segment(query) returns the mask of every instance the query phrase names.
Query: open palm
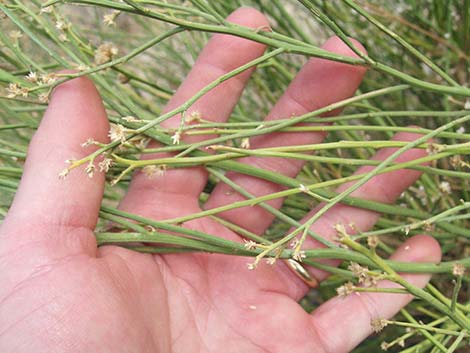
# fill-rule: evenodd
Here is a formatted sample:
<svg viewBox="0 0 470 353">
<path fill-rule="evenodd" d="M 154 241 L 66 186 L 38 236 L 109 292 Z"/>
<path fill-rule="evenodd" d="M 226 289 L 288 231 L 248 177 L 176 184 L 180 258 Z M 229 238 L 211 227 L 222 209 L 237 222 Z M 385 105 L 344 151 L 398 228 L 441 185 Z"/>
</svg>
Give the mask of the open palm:
<svg viewBox="0 0 470 353">
<path fill-rule="evenodd" d="M 297 302 L 309 288 L 282 263 L 262 264 L 254 272 L 247 269 L 248 258 L 206 254 L 149 255 L 113 246 L 97 247 L 93 233 L 103 192 L 104 176 L 99 174 L 90 179 L 75 171 L 64 180 L 57 180 L 65 159 L 80 158 L 90 152 L 79 146 L 89 138 L 106 142 L 109 127 L 100 97 L 89 78 L 78 78 L 56 88 L 40 127 L 31 144 L 23 178 L 14 202 L 0 230 L 0 352 L 172 352 L 348 352 L 371 333 L 370 320 L 377 317 L 390 317 L 410 300 L 410 296 L 386 294 L 365 294 L 331 299 L 312 314 L 306 313 Z M 120 207 L 129 212 L 156 219 L 172 218 L 200 211 L 198 197 L 207 181 L 207 173 L 202 167 L 170 170 L 163 176 L 150 179 L 140 172 L 136 174 Z M 353 95 L 366 69 L 311 58 L 266 119 L 277 119 L 300 114 Z M 261 55 L 265 48 L 261 44 L 225 35 L 215 35 L 203 51 L 190 74 L 168 105 L 167 110 L 178 106 L 215 78 Z M 208 120 L 223 121 L 227 119 L 238 99 L 251 72 L 244 72 L 205 95 L 191 108 Z M 418 171 L 394 171 L 375 178 L 355 192 L 354 196 L 390 203 L 420 176 Z M 312 226 L 314 230 L 326 238 L 334 237 L 333 224 L 354 222 L 357 228 L 364 230 L 372 226 L 379 215 L 370 211 L 338 205 Z M 417 236 L 407 241 L 393 257 L 405 261 L 440 261 L 440 250 L 436 242 L 428 236 Z M 219 216 L 261 235 L 274 219 L 258 206 L 233 210 Z M 251 148 L 279 145 L 317 143 L 323 139 L 323 133 L 285 133 L 259 137 L 251 141 Z M 302 166 L 300 161 L 293 162 L 277 159 L 244 158 L 243 162 L 295 177 Z M 229 173 L 231 179 L 256 196 L 281 190 L 279 186 L 253 177 Z M 241 237 L 210 219 L 204 218 L 185 223 L 187 227 L 237 241 Z M 268 26 L 265 17 L 253 9 L 241 8 L 228 17 L 231 22 L 258 29 Z M 211 208 L 241 200 L 242 196 L 220 183 L 215 189 L 204 207 Z M 335 37 L 324 45 L 324 49 L 347 55 L 353 55 L 351 50 Z M 424 275 L 406 275 L 415 285 L 424 286 L 429 277 Z M 423 152 L 412 150 L 399 157 L 404 160 L 419 158 Z M 168 128 L 178 126 L 180 117 L 176 116 L 165 123 Z M 324 279 L 328 274 L 315 269 L 309 269 L 317 279 Z M 410 140 L 417 138 L 411 134 L 399 134 L 395 139 Z M 381 150 L 375 158 L 384 159 L 392 150 Z M 192 136 L 184 139 L 189 143 L 204 138 Z M 279 208 L 283 200 L 273 200 L 271 206 Z M 316 242 L 309 241 L 305 247 L 320 247 Z"/>
</svg>

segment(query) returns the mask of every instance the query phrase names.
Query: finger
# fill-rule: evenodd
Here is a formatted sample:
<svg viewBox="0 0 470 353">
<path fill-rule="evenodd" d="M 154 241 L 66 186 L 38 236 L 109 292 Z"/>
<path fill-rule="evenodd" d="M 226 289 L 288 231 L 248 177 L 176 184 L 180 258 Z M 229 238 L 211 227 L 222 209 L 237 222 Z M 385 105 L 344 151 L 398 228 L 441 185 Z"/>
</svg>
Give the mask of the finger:
<svg viewBox="0 0 470 353">
<path fill-rule="evenodd" d="M 40 232 L 41 229 L 61 228 L 94 229 L 96 224 L 104 186 L 104 174 L 98 173 L 91 179 L 83 171 L 83 167 L 73 171 L 63 180 L 59 180 L 58 173 L 66 167 L 65 159 L 81 159 L 94 151 L 93 147 L 84 148 L 80 145 L 89 138 L 105 143 L 107 141 L 108 123 L 100 96 L 90 79 L 82 77 L 63 83 L 55 89 L 48 107 L 39 127 L 30 144 L 23 176 L 18 191 L 2 229 L 10 228 L 18 235 L 19 229 L 32 228 L 32 232 L 23 232 L 25 237 L 42 236 L 46 242 L 54 242 L 51 231 Z"/>
<path fill-rule="evenodd" d="M 366 70 L 364 67 L 348 65 L 322 59 L 312 58 L 302 69 L 265 120 L 274 120 L 294 116 L 298 116 L 330 104 L 347 98 L 353 95 L 359 85 Z M 255 233 L 260 234 L 273 222 L 273 215 L 260 207 L 232 209 L 218 215 Z M 296 145 L 318 143 L 322 141 L 326 134 L 321 132 L 294 133 L 275 133 L 255 138 L 250 141 L 251 148 L 263 148 L 277 146 Z M 246 157 L 241 162 L 288 176 L 295 177 L 303 166 L 304 161 L 279 158 Z M 233 181 L 255 196 L 260 196 L 280 191 L 284 188 L 277 184 L 253 177 L 237 173 L 227 173 L 228 177 Z M 204 208 L 209 209 L 243 200 L 243 196 L 235 192 L 227 185 L 219 182 L 206 204 Z M 332 37 L 324 44 L 323 49 L 340 54 L 351 56 L 356 56 L 338 37 Z M 266 202 L 277 209 L 281 206 L 283 199 L 277 199 Z M 357 47 L 365 51 L 359 43 L 355 42 Z M 339 114 L 338 110 L 330 114 Z"/>
<path fill-rule="evenodd" d="M 329 210 L 317 221 L 310 228 L 314 233 L 321 235 L 325 240 L 333 241 L 337 236 L 335 225 L 340 224 L 344 226 L 349 234 L 354 234 L 358 231 L 364 232 L 372 228 L 380 216 L 378 212 L 373 211 L 341 204 L 337 204 Z M 391 172 L 377 175 L 352 193 L 350 196 L 367 200 L 391 204 L 410 186 L 420 177 L 421 172 L 414 170 L 398 170 Z M 407 151 L 399 156 L 395 161 L 399 163 L 415 160 L 425 156 L 427 151 L 415 148 Z M 395 152 L 397 148 L 385 148 L 377 152 L 372 158 L 374 160 L 382 161 Z M 410 133 L 398 133 L 391 139 L 398 141 L 413 141 L 422 136 L 421 135 Z M 309 271 L 319 282 L 329 276 L 329 273 L 312 267 L 306 266 Z M 312 238 L 308 237 L 302 247 L 303 249 L 322 248 L 326 246 Z M 317 213 L 324 205 L 323 203 L 307 214 L 301 222 L 304 223 Z M 320 259 L 318 262 L 332 266 L 338 266 L 342 261 L 331 259 Z M 357 170 L 354 175 L 368 173 L 375 166 L 363 166 Z M 342 192 L 352 185 L 355 181 L 344 184 L 337 189 L 337 192 Z M 299 298 L 304 295 L 308 289 L 304 284 L 304 291 L 299 291 Z M 301 281 L 296 277 L 294 277 L 296 281 Z"/>
<path fill-rule="evenodd" d="M 373 332 L 371 325 L 371 319 L 388 319 L 394 316 L 398 311 L 412 300 L 412 295 L 385 293 L 363 293 L 351 294 L 345 298 L 335 297 L 322 305 L 314 311 L 311 320 L 313 330 L 318 338 L 323 344 L 324 352 L 330 352 L 345 353 L 350 351 Z M 439 263 L 441 258 L 441 251 L 438 242 L 430 236 L 419 235 L 410 239 L 400 246 L 391 259 L 404 262 L 420 262 Z M 403 278 L 416 287 L 424 287 L 430 279 L 430 275 L 424 274 L 401 274 Z M 382 281 L 377 286 L 384 288 L 400 288 L 397 284 L 387 281 Z"/>
<path fill-rule="evenodd" d="M 224 74 L 262 55 L 265 49 L 264 45 L 241 38 L 228 35 L 216 34 L 209 42 L 202 52 L 190 73 L 169 103 L 165 111 L 176 108 L 193 96 L 204 87 Z M 188 205 L 197 206 L 197 199 L 207 181 L 207 172 L 201 167 L 173 169 L 166 172 L 164 176 L 150 179 L 143 173 L 137 173 L 134 177 L 128 193 L 122 203 L 121 208 L 130 209 L 141 214 L 158 208 L 163 211 L 171 208 L 161 206 L 170 205 L 176 201 Z M 203 119 L 214 121 L 224 121 L 228 119 L 254 69 L 250 69 L 228 80 L 206 94 L 193 105 L 185 116 L 189 116 L 194 112 L 198 112 Z M 250 8 L 240 8 L 227 17 L 228 21 L 252 28 L 262 28 L 268 25 L 267 19 L 259 12 Z M 181 114 L 166 121 L 161 124 L 166 127 L 177 128 L 180 124 Z M 189 143 L 208 138 L 204 136 L 196 136 L 186 137 L 181 140 Z M 144 156 L 148 159 L 159 158 L 170 155 L 157 154 Z M 165 217 L 164 214 L 146 214 L 153 217 Z M 177 209 L 170 212 L 178 211 L 184 213 L 182 208 Z"/>
</svg>

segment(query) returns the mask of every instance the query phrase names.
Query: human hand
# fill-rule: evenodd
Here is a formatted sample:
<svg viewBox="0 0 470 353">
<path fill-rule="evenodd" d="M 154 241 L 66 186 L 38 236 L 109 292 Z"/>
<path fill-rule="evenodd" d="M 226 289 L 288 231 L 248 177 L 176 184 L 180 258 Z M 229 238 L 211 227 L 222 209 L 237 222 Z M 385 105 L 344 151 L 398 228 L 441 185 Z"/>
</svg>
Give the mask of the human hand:
<svg viewBox="0 0 470 353">
<path fill-rule="evenodd" d="M 79 173 L 71 173 L 64 181 L 57 178 L 65 159 L 80 158 L 88 153 L 79 146 L 90 137 L 98 141 L 106 141 L 109 127 L 100 97 L 89 78 L 79 78 L 61 85 L 55 91 L 41 125 L 31 143 L 22 181 L 10 211 L 0 229 L 0 352 L 270 352 L 348 352 L 371 333 L 370 319 L 391 317 L 412 298 L 406 295 L 366 293 L 331 299 L 311 314 L 306 313 L 297 302 L 309 289 L 281 262 L 274 265 L 260 264 L 254 272 L 247 269 L 247 258 L 205 254 L 154 255 L 138 253 L 116 246 L 97 247 L 93 231 L 96 224 L 104 186 L 104 176 L 99 174 L 90 180 Z M 207 172 L 201 167 L 170 170 L 162 177 L 150 179 L 141 173 L 136 174 L 120 207 L 126 211 L 156 219 L 174 218 L 200 211 L 198 197 L 207 181 Z M 297 115 L 351 96 L 361 81 L 366 69 L 312 58 L 305 66 L 270 113 L 268 120 Z M 167 110 L 178 106 L 214 79 L 262 54 L 265 48 L 260 44 L 224 35 L 215 35 L 201 54 L 193 69 L 168 105 Z M 192 108 L 208 119 L 223 121 L 228 118 L 251 73 L 245 72 L 221 85 L 200 99 Z M 390 204 L 421 175 L 417 170 L 402 170 L 376 176 L 352 195 Z M 334 237 L 333 224 L 354 222 L 360 231 L 371 228 L 379 216 L 375 212 L 337 204 L 311 228 L 329 240 Z M 397 260 L 435 262 L 440 261 L 440 250 L 436 240 L 426 236 L 416 236 L 405 242 L 392 257 Z M 274 218 L 259 207 L 230 210 L 220 216 L 261 235 Z M 325 137 L 322 133 L 284 133 L 260 137 L 251 141 L 252 148 L 276 145 L 318 143 Z M 243 162 L 291 176 L 299 173 L 302 163 L 277 159 L 244 158 Z M 244 175 L 229 173 L 231 179 L 256 196 L 281 190 L 278 185 Z M 240 236 L 209 219 L 204 218 L 185 223 L 187 227 L 237 241 Z M 254 28 L 266 27 L 267 23 L 263 15 L 251 9 L 242 8 L 232 14 L 228 20 Z M 211 208 L 243 199 L 236 193 L 230 193 L 226 184 L 216 186 L 204 208 Z M 324 45 L 325 49 L 346 55 L 354 55 L 338 38 L 332 38 Z M 430 278 L 426 275 L 402 275 L 416 286 L 424 286 Z M 400 157 L 400 161 L 416 159 L 424 155 L 422 150 L 411 150 Z M 327 273 L 311 268 L 311 273 L 319 280 L 326 278 Z M 385 159 L 393 150 L 385 149 L 377 153 L 376 160 Z M 410 134 L 398 134 L 395 139 L 409 141 L 418 136 Z M 167 127 L 178 126 L 178 116 L 165 122 Z M 304 247 L 321 247 L 310 239 Z M 274 200 L 270 205 L 279 208 L 283 200 Z M 184 139 L 194 143 L 198 136 Z M 363 166 L 358 173 L 371 169 Z M 385 281 L 380 286 L 393 286 Z M 329 265 L 339 263 L 328 259 Z"/>
</svg>

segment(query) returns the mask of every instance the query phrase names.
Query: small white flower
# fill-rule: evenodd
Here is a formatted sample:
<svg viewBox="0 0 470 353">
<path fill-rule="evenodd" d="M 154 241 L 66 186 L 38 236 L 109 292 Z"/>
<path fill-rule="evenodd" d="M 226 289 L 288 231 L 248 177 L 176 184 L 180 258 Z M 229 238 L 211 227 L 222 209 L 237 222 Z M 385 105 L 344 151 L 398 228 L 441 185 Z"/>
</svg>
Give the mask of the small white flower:
<svg viewBox="0 0 470 353">
<path fill-rule="evenodd" d="M 145 149 L 150 141 L 152 141 L 148 138 L 141 138 L 139 142 L 135 144 L 135 147 L 142 150 L 143 149 Z"/>
<path fill-rule="evenodd" d="M 269 265 L 274 265 L 277 259 L 274 257 L 270 257 L 266 259 L 266 263 Z"/>
<path fill-rule="evenodd" d="M 116 17 L 120 14 L 120 11 L 116 10 L 115 10 L 110 13 L 103 16 L 103 22 L 106 26 L 110 26 L 115 25 L 115 21 Z"/>
<path fill-rule="evenodd" d="M 195 122 L 199 122 L 202 118 L 202 116 L 200 112 L 196 110 L 194 111 L 193 111 L 188 115 L 185 118 L 185 122 L 188 123 Z"/>
<path fill-rule="evenodd" d="M 23 97 L 27 97 L 29 94 L 29 90 L 26 88 L 21 88 L 20 91 L 20 95 Z"/>
<path fill-rule="evenodd" d="M 295 249 L 292 255 L 293 259 L 294 259 L 299 262 L 302 262 L 305 257 L 306 259 L 306 256 L 305 251 L 301 250 L 299 250 Z"/>
<path fill-rule="evenodd" d="M 86 71 L 90 69 L 90 67 L 84 64 L 74 64 L 76 65 L 76 69 L 79 71 Z"/>
<path fill-rule="evenodd" d="M 47 13 L 52 13 L 53 9 L 54 9 L 53 6 L 54 5 L 52 5 L 45 7 L 41 8 L 40 13 L 40 14 Z"/>
<path fill-rule="evenodd" d="M 53 74 L 41 74 L 39 79 L 40 79 L 41 82 L 46 85 L 50 85 L 56 82 L 57 81 L 57 77 Z"/>
<path fill-rule="evenodd" d="M 439 185 L 439 190 L 444 193 L 447 194 L 451 193 L 451 188 L 450 183 L 446 181 L 442 181 Z"/>
<path fill-rule="evenodd" d="M 119 181 L 119 180 L 120 179 L 116 178 L 112 180 L 111 179 L 110 184 L 111 186 L 115 186 Z"/>
<path fill-rule="evenodd" d="M 121 119 L 127 122 L 141 122 L 143 121 L 135 117 L 131 116 L 124 116 L 126 117 L 122 117 Z"/>
<path fill-rule="evenodd" d="M 48 103 L 49 101 L 49 95 L 46 93 L 43 93 L 39 94 L 38 98 L 41 103 Z"/>
<path fill-rule="evenodd" d="M 95 63 L 95 64 L 100 65 L 110 61 L 118 54 L 118 49 L 114 44 L 108 42 L 101 44 L 96 50 L 94 59 Z"/>
<path fill-rule="evenodd" d="M 305 184 L 300 184 L 299 187 L 300 191 L 306 193 L 310 192 L 309 191 L 309 188 L 304 185 Z"/>
<path fill-rule="evenodd" d="M 100 172 L 104 172 L 107 173 L 112 165 L 113 165 L 113 160 L 109 158 L 105 158 L 100 162 L 98 164 Z"/>
<path fill-rule="evenodd" d="M 251 250 L 256 249 L 258 247 L 258 243 L 254 242 L 256 241 L 250 240 L 244 240 L 245 243 L 244 246 L 246 249 Z"/>
<path fill-rule="evenodd" d="M 14 98 L 21 95 L 21 96 L 26 97 L 28 96 L 29 92 L 30 91 L 26 88 L 19 85 L 15 83 L 10 83 L 8 87 L 6 89 L 8 93 L 7 98 Z"/>
<path fill-rule="evenodd" d="M 81 147 L 89 147 L 89 146 L 98 144 L 98 142 L 91 138 L 88 138 L 85 142 L 81 144 Z"/>
<path fill-rule="evenodd" d="M 348 269 L 352 272 L 354 276 L 358 278 L 358 282 L 364 286 L 365 287 L 373 287 L 377 286 L 378 276 L 373 274 L 369 274 L 369 269 L 360 265 L 356 263 L 352 262 L 348 267 Z"/>
<path fill-rule="evenodd" d="M 426 206 L 428 202 L 428 197 L 425 190 L 424 186 L 420 185 L 417 189 L 415 188 L 410 189 L 415 193 L 416 197 L 421 201 L 422 205 Z"/>
<path fill-rule="evenodd" d="M 70 170 L 70 169 L 67 168 L 63 170 L 58 174 L 60 180 L 61 179 L 65 179 L 68 174 L 69 174 Z"/>
<path fill-rule="evenodd" d="M 424 228 L 425 232 L 430 233 L 434 231 L 435 229 L 435 224 L 430 223 L 427 221 L 426 220 L 423 224 L 423 230 Z"/>
<path fill-rule="evenodd" d="M 10 83 L 6 90 L 8 94 L 7 93 L 7 98 L 14 98 L 20 94 L 20 86 L 16 83 Z"/>
<path fill-rule="evenodd" d="M 17 41 L 19 39 L 23 36 L 23 33 L 21 31 L 17 30 L 13 30 L 9 32 L 9 36 L 13 41 Z"/>
<path fill-rule="evenodd" d="M 359 279 L 364 278 L 369 275 L 368 274 L 369 269 L 366 267 L 364 267 L 354 262 L 350 262 L 352 263 L 348 266 L 348 270 L 350 270 L 353 274 L 353 275 Z"/>
<path fill-rule="evenodd" d="M 119 124 L 110 124 L 110 129 L 108 133 L 108 135 L 110 138 L 112 142 L 118 141 L 122 144 L 125 142 L 126 138 L 126 129 L 123 125 Z"/>
<path fill-rule="evenodd" d="M 470 99 L 468 99 L 465 101 L 464 108 L 466 110 L 470 110 Z"/>
<path fill-rule="evenodd" d="M 346 230 L 344 224 L 340 223 L 336 223 L 334 226 L 334 229 L 339 233 L 346 233 Z"/>
<path fill-rule="evenodd" d="M 378 319 L 372 319 L 371 322 L 371 326 L 374 332 L 378 333 L 382 331 L 388 324 L 388 322 L 384 319 L 376 318 Z"/>
<path fill-rule="evenodd" d="M 70 26 L 64 22 L 65 21 L 59 20 L 57 22 L 56 20 L 55 26 L 57 29 L 61 31 L 65 30 Z"/>
<path fill-rule="evenodd" d="M 343 285 L 337 288 L 336 291 L 339 297 L 345 297 L 353 293 L 354 291 L 354 285 L 352 282 L 348 282 Z"/>
<path fill-rule="evenodd" d="M 334 225 L 334 228 L 337 234 L 337 240 L 339 240 L 341 242 L 349 237 L 349 235 L 347 232 L 345 225 L 341 223 L 338 223 Z"/>
<path fill-rule="evenodd" d="M 385 341 L 383 341 L 380 346 L 382 350 L 387 351 L 390 346 L 390 344 Z"/>
<path fill-rule="evenodd" d="M 171 140 L 172 138 L 172 143 L 175 144 L 179 144 L 180 142 L 181 136 L 181 132 L 182 131 L 178 130 L 172 135 Z"/>
<path fill-rule="evenodd" d="M 241 141 L 240 147 L 244 149 L 249 149 L 250 147 L 250 142 L 249 138 L 243 138 Z"/>
<path fill-rule="evenodd" d="M 257 268 L 255 267 L 258 266 L 254 263 L 249 263 L 248 262 L 247 267 L 249 270 L 253 270 Z"/>
<path fill-rule="evenodd" d="M 430 155 L 434 155 L 442 151 L 443 147 L 444 146 L 434 143 L 430 143 L 427 145 L 426 152 Z"/>
<path fill-rule="evenodd" d="M 59 36 L 59 40 L 62 42 L 67 42 L 68 40 L 68 38 L 66 34 L 65 33 L 61 33 Z"/>
<path fill-rule="evenodd" d="M 369 248 L 374 249 L 378 246 L 379 242 L 379 237 L 375 235 L 371 235 L 367 237 L 367 241 Z"/>
<path fill-rule="evenodd" d="M 159 166 L 153 165 L 149 165 L 142 168 L 142 172 L 149 178 L 152 178 L 156 176 L 163 176 L 166 170 L 166 166 L 164 165 L 157 165 Z"/>
<path fill-rule="evenodd" d="M 96 168 L 92 162 L 90 162 L 85 169 L 85 172 L 89 178 L 93 178 Z"/>
<path fill-rule="evenodd" d="M 456 131 L 456 132 L 460 134 L 464 134 L 465 132 L 466 131 L 464 126 L 459 127 Z M 470 107 L 469 108 L 470 110 Z"/>
<path fill-rule="evenodd" d="M 454 276 L 461 277 L 463 276 L 465 272 L 465 268 L 463 264 L 459 263 L 457 263 L 453 265 L 452 272 Z"/>
<path fill-rule="evenodd" d="M 142 168 L 142 172 L 149 178 L 153 177 L 156 173 L 157 167 L 154 165 L 149 165 Z"/>
<path fill-rule="evenodd" d="M 106 26 L 110 26 L 115 25 L 114 18 L 112 15 L 113 14 L 105 14 L 103 18 L 103 22 Z"/>
<path fill-rule="evenodd" d="M 300 240 L 296 238 L 292 240 L 289 245 L 290 247 L 290 248 L 294 249 L 299 246 L 300 241 L 298 241 Z"/>
<path fill-rule="evenodd" d="M 38 76 L 36 72 L 29 72 L 27 76 L 26 75 L 26 80 L 32 83 L 34 83 L 38 81 Z"/>
</svg>

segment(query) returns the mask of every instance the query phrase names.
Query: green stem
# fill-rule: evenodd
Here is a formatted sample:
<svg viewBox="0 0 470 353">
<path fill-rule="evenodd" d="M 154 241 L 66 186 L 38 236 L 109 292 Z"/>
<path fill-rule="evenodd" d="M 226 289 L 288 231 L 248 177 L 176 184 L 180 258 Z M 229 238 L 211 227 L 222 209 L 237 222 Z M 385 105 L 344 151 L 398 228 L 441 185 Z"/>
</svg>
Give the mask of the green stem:
<svg viewBox="0 0 470 353">
<path fill-rule="evenodd" d="M 450 307 L 452 312 L 455 312 L 456 308 L 456 304 L 458 299 L 458 297 L 462 284 L 462 280 L 463 276 L 457 276 L 457 278 L 453 291 L 451 305 Z"/>
<path fill-rule="evenodd" d="M 446 335 L 454 336 L 458 336 L 462 333 L 452 330 L 444 329 L 436 327 L 418 323 L 411 323 L 401 322 L 397 321 L 387 320 L 387 324 L 403 327 L 412 328 L 421 330 L 425 330 L 429 332 L 433 332 Z"/>
</svg>

